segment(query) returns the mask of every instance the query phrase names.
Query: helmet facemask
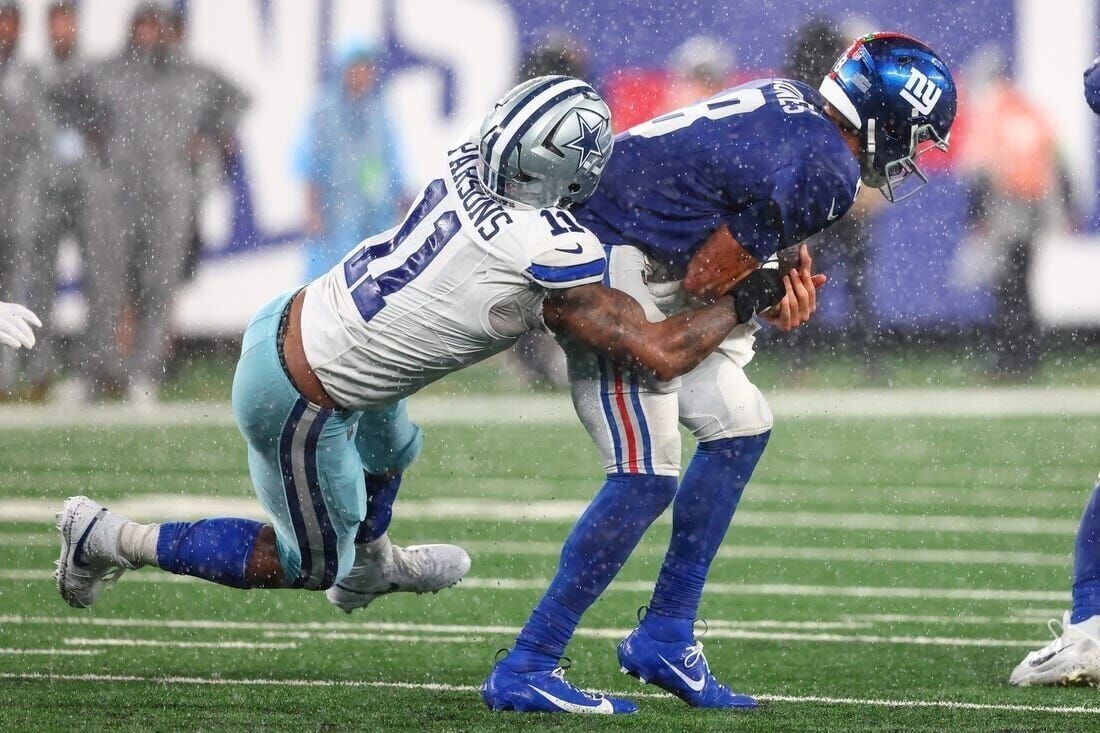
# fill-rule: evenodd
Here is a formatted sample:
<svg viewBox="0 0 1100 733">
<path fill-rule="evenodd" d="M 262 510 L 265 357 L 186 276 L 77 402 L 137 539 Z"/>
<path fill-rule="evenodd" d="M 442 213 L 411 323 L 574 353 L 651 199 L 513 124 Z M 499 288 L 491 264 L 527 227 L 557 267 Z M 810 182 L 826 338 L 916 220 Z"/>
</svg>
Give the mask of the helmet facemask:
<svg viewBox="0 0 1100 733">
<path fill-rule="evenodd" d="M 867 123 L 864 158 L 862 162 L 862 177 L 865 184 L 880 190 L 888 201 L 895 203 L 910 197 L 919 191 L 930 179 L 917 163 L 917 158 L 935 149 L 945 153 L 948 149 L 948 139 L 940 136 L 933 125 L 929 123 L 912 126 L 906 155 L 894 158 L 889 149 L 898 147 L 899 140 L 877 125 L 875 119 L 868 119 Z M 883 163 L 884 156 L 892 158 Z"/>
</svg>

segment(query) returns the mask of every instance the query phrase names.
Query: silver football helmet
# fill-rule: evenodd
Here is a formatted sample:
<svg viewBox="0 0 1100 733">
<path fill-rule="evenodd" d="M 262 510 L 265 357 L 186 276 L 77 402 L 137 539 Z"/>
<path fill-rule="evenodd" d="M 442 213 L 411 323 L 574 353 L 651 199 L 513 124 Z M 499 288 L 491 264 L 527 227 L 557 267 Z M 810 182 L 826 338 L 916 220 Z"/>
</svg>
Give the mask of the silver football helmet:
<svg viewBox="0 0 1100 733">
<path fill-rule="evenodd" d="M 602 99 L 587 83 L 570 76 L 541 76 L 522 83 L 507 93 L 484 120 L 480 131 L 479 172 L 482 183 L 493 196 L 508 205 L 538 208 L 570 205 L 587 199 L 595 190 L 613 148 L 609 109 Z"/>
</svg>

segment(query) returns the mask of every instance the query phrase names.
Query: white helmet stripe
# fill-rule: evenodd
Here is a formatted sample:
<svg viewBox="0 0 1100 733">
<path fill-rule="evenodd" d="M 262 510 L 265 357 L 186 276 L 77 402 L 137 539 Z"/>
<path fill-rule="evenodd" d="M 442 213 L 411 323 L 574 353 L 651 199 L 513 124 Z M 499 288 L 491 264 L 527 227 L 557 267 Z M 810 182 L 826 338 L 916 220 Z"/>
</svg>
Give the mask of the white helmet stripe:
<svg viewBox="0 0 1100 733">
<path fill-rule="evenodd" d="M 505 128 L 494 140 L 489 152 L 489 165 L 496 170 L 500 167 L 503 153 L 518 131 L 526 127 L 530 121 L 529 116 L 533 111 L 537 110 L 550 99 L 563 92 L 590 88 L 588 84 L 580 80 L 571 78 L 565 78 L 560 82 L 552 85 L 534 97 L 522 103 L 522 106 Z"/>
<path fill-rule="evenodd" d="M 862 121 L 859 113 L 851 100 L 837 81 L 831 76 L 826 76 L 821 83 L 819 90 L 823 97 L 850 123 L 858 130 L 862 130 Z"/>
</svg>

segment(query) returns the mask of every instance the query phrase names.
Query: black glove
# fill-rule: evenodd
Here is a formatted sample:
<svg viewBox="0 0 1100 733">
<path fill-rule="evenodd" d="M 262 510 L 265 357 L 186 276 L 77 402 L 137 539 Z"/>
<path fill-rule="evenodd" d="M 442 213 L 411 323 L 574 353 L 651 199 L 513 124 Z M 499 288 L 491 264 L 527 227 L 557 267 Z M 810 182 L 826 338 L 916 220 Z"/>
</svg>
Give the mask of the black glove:
<svg viewBox="0 0 1100 733">
<path fill-rule="evenodd" d="M 751 273 L 736 285 L 730 293 L 734 301 L 734 311 L 740 323 L 747 323 L 756 314 L 778 305 L 786 293 L 778 269 L 760 268 Z"/>
</svg>

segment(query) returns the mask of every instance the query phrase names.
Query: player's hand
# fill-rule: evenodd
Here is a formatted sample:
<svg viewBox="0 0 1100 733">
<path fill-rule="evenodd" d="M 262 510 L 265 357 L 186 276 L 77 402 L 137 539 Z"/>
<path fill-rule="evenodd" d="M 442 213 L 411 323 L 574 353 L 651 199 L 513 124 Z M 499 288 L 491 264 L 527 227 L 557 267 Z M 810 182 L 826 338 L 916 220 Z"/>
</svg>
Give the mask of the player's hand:
<svg viewBox="0 0 1100 733">
<path fill-rule="evenodd" d="M 19 304 L 0 302 L 0 343 L 16 348 L 24 347 L 29 349 L 35 345 L 35 336 L 31 327 L 42 327 L 41 321 L 33 312 Z"/>
<path fill-rule="evenodd" d="M 793 268 L 782 277 L 786 293 L 778 306 L 761 315 L 764 320 L 779 330 L 787 332 L 807 322 L 816 310 L 816 291 L 824 285 L 827 279 L 825 275 L 812 273 L 812 260 L 807 246 L 803 244 L 799 249 L 799 265 L 797 269 Z"/>
</svg>

